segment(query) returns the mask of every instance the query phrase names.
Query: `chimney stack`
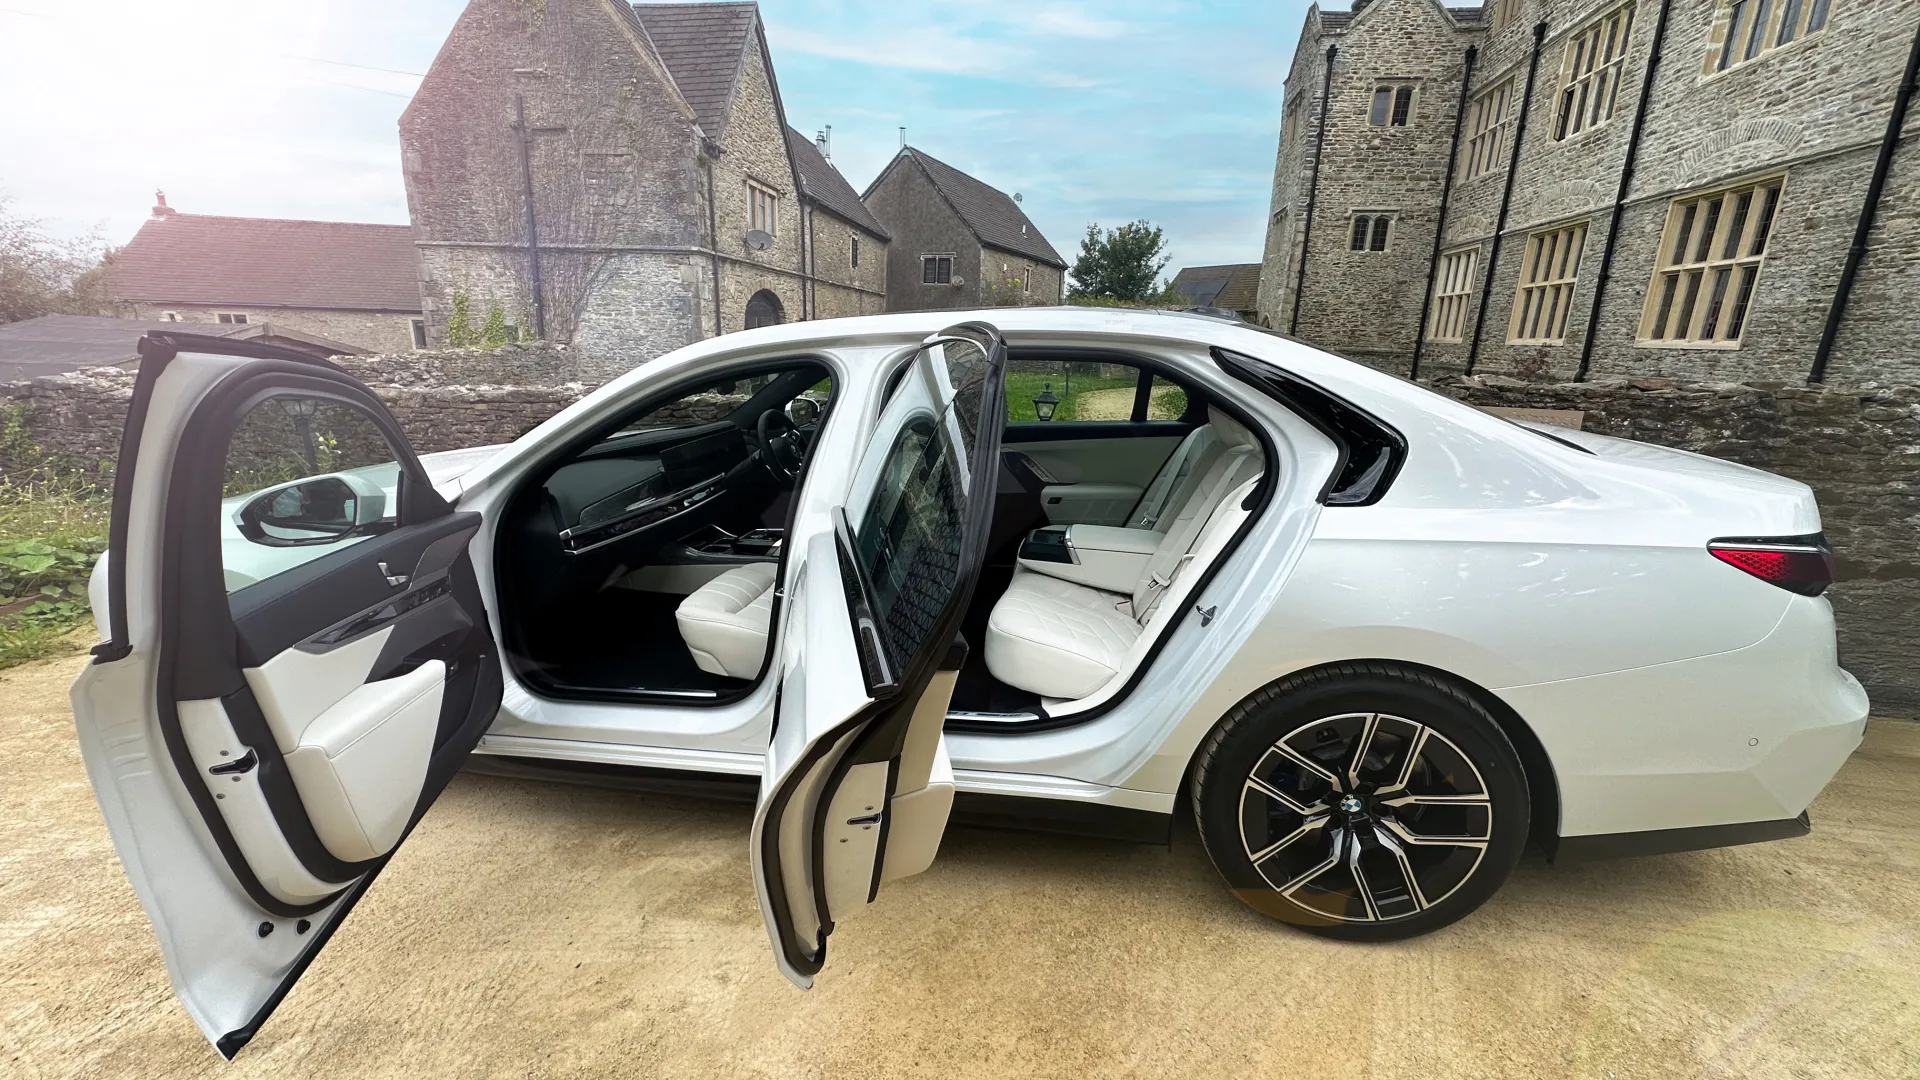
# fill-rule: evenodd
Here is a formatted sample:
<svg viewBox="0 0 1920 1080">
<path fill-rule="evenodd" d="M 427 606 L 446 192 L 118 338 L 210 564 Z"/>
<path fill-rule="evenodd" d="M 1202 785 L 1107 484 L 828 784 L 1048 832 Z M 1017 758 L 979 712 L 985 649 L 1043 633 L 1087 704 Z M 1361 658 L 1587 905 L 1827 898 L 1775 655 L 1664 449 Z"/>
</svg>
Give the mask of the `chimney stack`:
<svg viewBox="0 0 1920 1080">
<path fill-rule="evenodd" d="M 816 135 L 816 145 L 822 156 L 831 164 L 831 125 L 828 125 Z"/>
<path fill-rule="evenodd" d="M 904 151 L 907 147 L 906 126 L 900 126 L 899 131 L 900 149 Z"/>
<path fill-rule="evenodd" d="M 156 205 L 152 208 L 151 216 L 155 218 L 166 218 L 174 215 L 178 212 L 169 206 L 164 192 L 156 190 Z"/>
</svg>

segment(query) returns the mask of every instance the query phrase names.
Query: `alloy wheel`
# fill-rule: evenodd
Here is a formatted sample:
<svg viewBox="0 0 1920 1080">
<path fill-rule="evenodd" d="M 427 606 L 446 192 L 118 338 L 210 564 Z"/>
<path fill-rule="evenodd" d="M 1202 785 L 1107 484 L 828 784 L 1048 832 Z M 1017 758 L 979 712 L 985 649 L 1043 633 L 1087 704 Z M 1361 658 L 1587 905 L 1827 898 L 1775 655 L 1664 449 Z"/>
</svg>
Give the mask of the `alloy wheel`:
<svg viewBox="0 0 1920 1080">
<path fill-rule="evenodd" d="M 1262 879 L 1308 923 L 1382 923 L 1413 917 L 1443 902 L 1475 875 L 1493 838 L 1493 800 L 1479 770 L 1453 741 L 1430 726 L 1394 714 L 1358 712 L 1325 717 L 1295 728 L 1263 753 L 1245 780 L 1240 797 L 1240 832 L 1245 854 Z"/>
</svg>

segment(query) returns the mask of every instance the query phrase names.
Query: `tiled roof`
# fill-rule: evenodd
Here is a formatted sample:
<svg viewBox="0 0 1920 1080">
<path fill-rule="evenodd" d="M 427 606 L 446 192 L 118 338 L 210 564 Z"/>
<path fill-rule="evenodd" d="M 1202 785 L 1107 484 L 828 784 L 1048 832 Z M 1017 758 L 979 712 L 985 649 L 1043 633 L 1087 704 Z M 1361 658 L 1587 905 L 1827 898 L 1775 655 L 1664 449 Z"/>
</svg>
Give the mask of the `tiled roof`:
<svg viewBox="0 0 1920 1080">
<path fill-rule="evenodd" d="M 1068 265 L 1013 200 L 1003 192 L 910 146 L 899 155 L 919 163 L 933 184 L 980 241 L 985 245 L 1027 257 L 1064 269 Z"/>
<path fill-rule="evenodd" d="M 705 133 L 716 140 L 721 139 L 730 102 L 757 14 L 757 3 L 727 3 L 635 4 L 632 8 Z"/>
<path fill-rule="evenodd" d="M 1225 286 L 1216 297 L 1213 306 L 1234 311 L 1252 311 L 1257 309 L 1261 264 L 1233 265 Z"/>
<path fill-rule="evenodd" d="M 176 214 L 149 219 L 117 257 L 110 273 L 111 292 L 121 301 L 348 310 L 419 312 L 422 307 L 412 229 L 404 226 Z"/>
<path fill-rule="evenodd" d="M 1463 22 L 1478 22 L 1483 20 L 1485 15 L 1485 8 L 1477 7 L 1451 7 L 1447 8 L 1448 13 L 1458 21 Z"/>
<path fill-rule="evenodd" d="M 186 329 L 221 337 L 247 328 L 239 325 L 187 324 L 74 315 L 48 315 L 0 326 L 0 382 L 11 382 L 88 367 L 127 366 L 138 360 L 137 343 L 148 331 L 178 331 Z"/>
<path fill-rule="evenodd" d="M 1344 30 L 1350 25 L 1354 17 L 1354 13 L 1350 11 L 1340 12 L 1320 11 L 1320 20 L 1322 27 L 1329 30 Z"/>
<path fill-rule="evenodd" d="M 1175 290 L 1193 306 L 1215 307 L 1235 311 L 1255 310 L 1261 266 L 1257 264 L 1228 264 L 1182 268 L 1175 276 L 1172 283 Z"/>
<path fill-rule="evenodd" d="M 891 239 L 890 234 L 873 216 L 844 177 L 820 152 L 816 144 L 789 126 L 787 137 L 802 193 L 824 209 L 882 239 Z"/>
</svg>

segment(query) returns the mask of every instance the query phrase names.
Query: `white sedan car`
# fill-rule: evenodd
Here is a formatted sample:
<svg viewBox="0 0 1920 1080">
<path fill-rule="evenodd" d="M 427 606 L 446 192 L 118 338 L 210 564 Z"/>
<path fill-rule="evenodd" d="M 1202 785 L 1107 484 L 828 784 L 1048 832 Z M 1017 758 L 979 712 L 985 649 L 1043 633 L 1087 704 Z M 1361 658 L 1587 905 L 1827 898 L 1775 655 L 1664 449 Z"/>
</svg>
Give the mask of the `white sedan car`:
<svg viewBox="0 0 1920 1080">
<path fill-rule="evenodd" d="M 823 966 L 829 934 L 894 880 L 928 867 L 950 818 L 1164 841 L 1183 801 L 1226 884 L 1251 907 L 1316 934 L 1379 941 L 1428 932 L 1467 915 L 1495 892 L 1530 842 L 1556 858 L 1669 851 L 1804 835 L 1807 806 L 1861 740 L 1868 701 L 1836 659 L 1828 554 L 1813 496 L 1804 484 L 1682 452 L 1575 432 L 1531 430 L 1301 345 L 1214 318 L 1134 311 L 1021 309 L 952 316 L 905 314 L 781 326 L 709 339 L 629 372 L 499 451 L 419 459 L 376 396 L 334 367 L 268 347 L 165 333 L 147 337 L 116 486 L 110 551 L 93 583 L 104 642 L 72 691 L 80 743 L 117 849 L 159 936 L 179 999 L 224 1055 L 247 1043 L 461 766 L 643 787 L 701 782 L 758 791 L 749 854 L 777 965 L 803 988 Z"/>
</svg>

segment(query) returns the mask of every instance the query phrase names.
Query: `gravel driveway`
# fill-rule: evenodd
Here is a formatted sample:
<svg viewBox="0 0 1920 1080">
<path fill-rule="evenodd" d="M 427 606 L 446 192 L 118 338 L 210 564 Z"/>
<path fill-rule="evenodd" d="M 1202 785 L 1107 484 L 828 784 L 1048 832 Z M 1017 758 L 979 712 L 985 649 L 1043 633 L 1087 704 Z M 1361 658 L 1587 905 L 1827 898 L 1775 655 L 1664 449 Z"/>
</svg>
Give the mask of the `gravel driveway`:
<svg viewBox="0 0 1920 1080">
<path fill-rule="evenodd" d="M 1815 807 L 1811 838 L 1754 847 L 1557 869 L 1532 856 L 1480 913 L 1434 936 L 1387 947 L 1323 942 L 1252 916 L 1223 892 L 1188 828 L 1169 850 L 1071 839 L 956 830 L 929 874 L 891 887 L 874 909 L 842 922 L 817 990 L 802 995 L 776 974 L 755 905 L 746 853 L 748 808 L 470 775 L 458 778 L 272 1022 L 234 1065 L 222 1065 L 172 999 L 153 937 L 118 865 L 81 767 L 64 696 L 78 656 L 0 673 L 0 1077 L 356 1076 L 936 1077 L 1501 1077 L 1916 1077 L 1920 1061 L 1920 725 L 1876 721 L 1865 746 Z"/>
</svg>

